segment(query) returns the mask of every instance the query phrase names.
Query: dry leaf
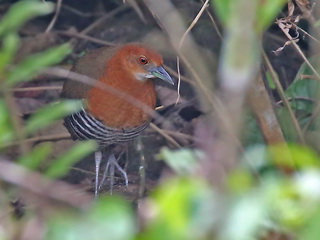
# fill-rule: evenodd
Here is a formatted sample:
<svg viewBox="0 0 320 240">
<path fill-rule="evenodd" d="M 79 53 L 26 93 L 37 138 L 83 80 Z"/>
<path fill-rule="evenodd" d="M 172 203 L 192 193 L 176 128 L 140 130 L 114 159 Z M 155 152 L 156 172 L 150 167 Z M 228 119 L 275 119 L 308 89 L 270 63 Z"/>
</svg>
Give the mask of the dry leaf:
<svg viewBox="0 0 320 240">
<path fill-rule="evenodd" d="M 309 8 L 310 4 L 309 0 L 295 0 L 296 3 L 301 7 Z"/>
<path fill-rule="evenodd" d="M 276 22 L 281 30 L 283 31 L 288 38 L 289 39 L 283 46 L 278 48 L 277 50 L 271 52 L 275 53 L 275 55 L 279 55 L 280 52 L 287 46 L 293 43 L 294 42 L 298 42 L 299 40 L 299 32 L 296 30 L 295 29 L 296 36 L 294 36 L 294 37 L 290 35 L 289 30 L 294 26 L 287 18 L 283 18 L 276 21 Z"/>
<path fill-rule="evenodd" d="M 288 17 L 292 16 L 294 12 L 295 7 L 293 2 L 291 1 L 289 1 L 288 4 Z"/>
</svg>

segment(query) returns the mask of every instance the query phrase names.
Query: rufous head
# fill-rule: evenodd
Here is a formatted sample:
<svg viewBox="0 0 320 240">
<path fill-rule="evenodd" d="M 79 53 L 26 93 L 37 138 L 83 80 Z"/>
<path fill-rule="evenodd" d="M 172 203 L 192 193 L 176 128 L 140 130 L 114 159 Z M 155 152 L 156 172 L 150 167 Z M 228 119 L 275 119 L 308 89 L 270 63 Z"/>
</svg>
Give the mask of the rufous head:
<svg viewBox="0 0 320 240">
<path fill-rule="evenodd" d="M 158 78 L 163 80 L 173 85 L 175 84 L 170 76 L 163 67 L 163 59 L 161 55 L 157 52 L 149 48 L 145 47 L 140 44 L 128 44 L 121 47 L 115 54 L 113 58 L 117 60 L 118 67 L 122 67 L 126 71 L 130 73 L 138 81 L 143 82 L 153 78 Z"/>
</svg>

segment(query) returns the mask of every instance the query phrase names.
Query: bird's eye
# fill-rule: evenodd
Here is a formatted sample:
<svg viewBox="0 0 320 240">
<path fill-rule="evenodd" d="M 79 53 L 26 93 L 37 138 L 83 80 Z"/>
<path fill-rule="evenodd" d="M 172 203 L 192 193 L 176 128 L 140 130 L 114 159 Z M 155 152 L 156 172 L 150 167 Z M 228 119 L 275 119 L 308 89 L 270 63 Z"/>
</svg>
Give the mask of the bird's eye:
<svg viewBox="0 0 320 240">
<path fill-rule="evenodd" d="M 146 57 L 142 56 L 139 58 L 139 60 L 140 64 L 144 65 L 148 64 L 148 59 Z"/>
</svg>

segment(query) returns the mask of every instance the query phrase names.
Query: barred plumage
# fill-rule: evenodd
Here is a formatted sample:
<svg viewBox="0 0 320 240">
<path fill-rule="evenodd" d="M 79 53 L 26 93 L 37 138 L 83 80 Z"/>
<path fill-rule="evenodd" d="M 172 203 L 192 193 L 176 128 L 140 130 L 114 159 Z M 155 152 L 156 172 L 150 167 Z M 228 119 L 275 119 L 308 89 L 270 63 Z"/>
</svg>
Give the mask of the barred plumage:
<svg viewBox="0 0 320 240">
<path fill-rule="evenodd" d="M 72 136 L 75 141 L 76 139 L 83 140 L 96 140 L 101 147 L 113 144 L 127 142 L 133 139 L 139 135 L 149 124 L 149 121 L 139 126 L 133 128 L 123 129 L 117 129 L 109 127 L 105 125 L 100 121 L 94 117 L 83 108 L 80 111 L 69 116 L 64 119 L 65 125 L 68 130 Z"/>
</svg>

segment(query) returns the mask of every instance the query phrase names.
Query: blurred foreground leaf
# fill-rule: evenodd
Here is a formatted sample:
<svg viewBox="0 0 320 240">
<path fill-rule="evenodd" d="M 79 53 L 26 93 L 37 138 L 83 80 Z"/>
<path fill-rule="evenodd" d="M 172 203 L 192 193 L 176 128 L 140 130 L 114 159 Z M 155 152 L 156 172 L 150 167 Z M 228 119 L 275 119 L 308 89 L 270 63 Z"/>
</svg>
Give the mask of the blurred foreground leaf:
<svg viewBox="0 0 320 240">
<path fill-rule="evenodd" d="M 20 41 L 20 40 L 17 34 L 13 33 L 12 33 L 3 37 L 2 43 L 2 47 L 0 50 L 0 76 L 5 74 L 2 72 L 6 69 L 3 69 L 10 63 L 11 63 L 15 55 L 15 54 L 19 47 Z"/>
<path fill-rule="evenodd" d="M 75 163 L 83 158 L 96 150 L 98 146 L 96 142 L 94 141 L 87 141 L 85 142 L 80 142 L 70 150 L 55 160 L 54 164 L 46 171 L 45 175 L 51 178 L 58 178 L 63 176 L 68 173 L 72 165 L 76 164 Z"/>
<path fill-rule="evenodd" d="M 160 153 L 157 155 L 157 159 L 161 159 L 165 161 L 175 172 L 181 175 L 189 174 L 193 173 L 197 169 L 198 165 L 197 157 L 195 151 L 190 149 L 187 149 L 171 150 L 165 147 L 161 149 Z"/>
<path fill-rule="evenodd" d="M 217 210 L 214 195 L 209 187 L 201 180 L 194 178 L 177 178 L 165 182 L 153 193 L 151 200 L 154 203 L 150 206 L 155 208 L 149 210 L 155 213 L 154 218 L 148 221 L 147 226 L 147 230 L 138 238 L 144 240 L 151 239 L 156 240 L 164 239 L 187 240 L 202 239 L 212 228 L 217 215 L 207 213 L 212 213 Z"/>
<path fill-rule="evenodd" d="M 88 211 L 76 214 L 67 214 L 62 212 L 57 216 L 52 218 L 48 227 L 48 231 L 45 240 L 89 240 L 99 240 L 103 239 L 110 240 L 128 240 L 133 239 L 136 230 L 132 210 L 127 202 L 118 197 L 100 197 L 94 205 Z"/>
<path fill-rule="evenodd" d="M 0 147 L 3 145 L 5 145 L 12 140 L 13 140 L 14 134 L 13 127 L 11 123 L 9 113 L 6 105 L 4 100 L 2 99 L 0 99 Z"/>
<path fill-rule="evenodd" d="M 40 145 L 34 147 L 31 152 L 30 152 L 26 155 L 22 156 L 18 161 L 21 165 L 30 169 L 33 170 L 37 168 L 38 168 L 42 161 L 44 161 L 49 155 L 52 151 L 52 144 L 50 143 L 44 143 Z"/>
<path fill-rule="evenodd" d="M 81 109 L 81 103 L 77 100 L 65 100 L 57 103 L 52 104 L 43 108 L 39 110 L 30 117 L 27 122 L 26 125 L 25 130 L 26 128 L 27 133 L 32 133 L 42 128 L 46 127 L 50 124 L 57 120 L 62 118 Z"/>
<path fill-rule="evenodd" d="M 257 26 L 258 28 L 261 32 L 268 28 L 273 22 L 284 6 L 284 4 L 288 1 L 284 0 L 260 0 L 259 6 L 257 10 Z"/>
<path fill-rule="evenodd" d="M 54 4 L 50 2 L 45 2 L 30 0 L 26 0 L 28 1 L 19 1 L 10 8 L 7 13 L 3 17 L 0 22 L 0 37 L 9 32 L 17 32 L 18 30 L 25 22 L 34 17 L 48 14 L 52 12 L 54 8 Z"/>
<path fill-rule="evenodd" d="M 43 52 L 31 55 L 24 60 L 20 64 L 15 67 L 15 69 L 8 74 L 8 78 L 5 84 L 12 85 L 17 84 L 17 83 L 29 80 L 36 75 L 42 70 L 47 67 L 58 63 L 62 61 L 71 51 L 69 44 L 65 44 L 60 46 L 52 48 Z"/>
<path fill-rule="evenodd" d="M 268 147 L 268 151 L 271 157 L 271 160 L 275 165 L 289 169 L 296 170 L 316 168 L 320 168 L 320 159 L 314 151 L 307 147 L 293 144 L 286 145 L 285 143 L 280 145 L 276 145 Z"/>
</svg>

